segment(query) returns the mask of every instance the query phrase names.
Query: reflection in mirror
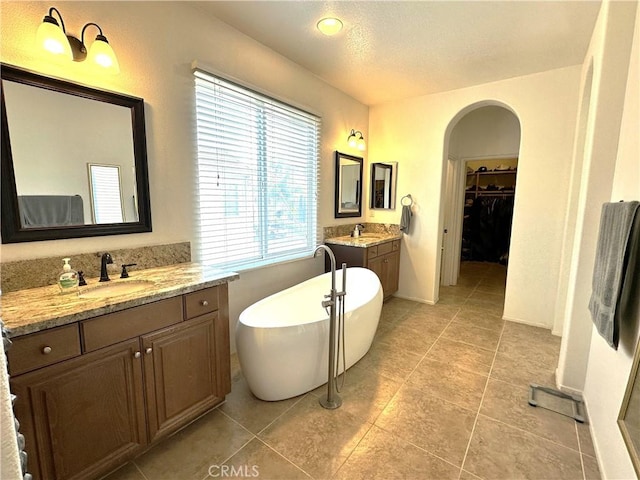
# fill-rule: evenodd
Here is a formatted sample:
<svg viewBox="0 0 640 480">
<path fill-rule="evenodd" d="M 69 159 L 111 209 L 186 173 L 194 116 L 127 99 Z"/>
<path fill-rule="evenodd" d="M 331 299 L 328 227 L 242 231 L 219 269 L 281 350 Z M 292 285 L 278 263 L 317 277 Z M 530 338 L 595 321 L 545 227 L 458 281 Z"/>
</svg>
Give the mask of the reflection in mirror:
<svg viewBox="0 0 640 480">
<path fill-rule="evenodd" d="M 342 153 L 336 151 L 336 179 L 335 202 L 335 218 L 348 217 L 361 217 L 362 187 L 363 159 Z"/>
<path fill-rule="evenodd" d="M 142 232 L 151 231 L 147 170 L 143 99 L 98 90 L 43 76 L 2 64 L 2 219 L 2 243 Z"/>
<path fill-rule="evenodd" d="M 373 163 L 371 167 L 371 194 L 370 207 L 376 209 L 395 209 L 397 176 L 397 162 L 388 162 L 386 163 Z"/>
<path fill-rule="evenodd" d="M 120 166 L 116 165 L 104 165 L 88 164 L 91 195 L 92 218 L 94 223 L 120 223 L 124 221 L 126 216 L 123 209 L 121 180 L 120 171 Z M 135 205 L 135 195 L 131 206 Z"/>
</svg>

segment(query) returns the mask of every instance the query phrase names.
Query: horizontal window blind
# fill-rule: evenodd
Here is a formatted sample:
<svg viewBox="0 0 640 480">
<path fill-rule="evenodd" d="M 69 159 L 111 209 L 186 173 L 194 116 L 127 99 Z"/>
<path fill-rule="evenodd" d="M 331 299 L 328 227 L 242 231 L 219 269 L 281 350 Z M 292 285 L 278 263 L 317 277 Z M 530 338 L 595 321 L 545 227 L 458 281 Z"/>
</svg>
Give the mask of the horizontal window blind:
<svg viewBox="0 0 640 480">
<path fill-rule="evenodd" d="M 88 164 L 90 178 L 91 200 L 94 223 L 98 224 L 113 223 L 120 223 L 124 221 L 121 195 L 120 174 L 119 166 L 115 165 L 106 165 Z"/>
<path fill-rule="evenodd" d="M 311 254 L 317 242 L 317 204 L 320 128 L 320 118 L 204 72 L 195 70 L 198 172 L 198 201 L 197 222 L 199 226 L 198 255 L 202 263 L 241 270 L 301 257 Z"/>
</svg>

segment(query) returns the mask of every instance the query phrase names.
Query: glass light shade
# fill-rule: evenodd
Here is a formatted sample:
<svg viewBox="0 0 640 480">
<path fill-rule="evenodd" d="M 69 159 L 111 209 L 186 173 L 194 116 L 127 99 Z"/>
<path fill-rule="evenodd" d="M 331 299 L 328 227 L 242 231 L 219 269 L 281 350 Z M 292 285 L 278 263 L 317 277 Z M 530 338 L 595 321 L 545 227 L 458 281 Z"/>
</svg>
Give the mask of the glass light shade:
<svg viewBox="0 0 640 480">
<path fill-rule="evenodd" d="M 70 44 L 64 32 L 57 24 L 47 21 L 43 21 L 38 28 L 36 35 L 37 44 L 50 53 L 72 61 L 73 57 Z"/>
<path fill-rule="evenodd" d="M 323 18 L 317 23 L 317 27 L 320 32 L 327 36 L 331 36 L 336 34 L 342 30 L 343 24 L 339 19 L 335 18 Z"/>
<path fill-rule="evenodd" d="M 356 148 L 358 144 L 355 134 L 352 133 L 348 138 L 348 145 L 353 148 Z"/>
<path fill-rule="evenodd" d="M 364 151 L 366 148 L 366 144 L 363 137 L 361 135 L 360 138 L 357 139 L 357 148 L 362 151 Z"/>
<path fill-rule="evenodd" d="M 87 59 L 91 64 L 96 64 L 111 73 L 116 74 L 120 72 L 119 64 L 114 51 L 108 42 L 101 40 L 97 38 L 90 47 L 87 55 Z"/>
</svg>

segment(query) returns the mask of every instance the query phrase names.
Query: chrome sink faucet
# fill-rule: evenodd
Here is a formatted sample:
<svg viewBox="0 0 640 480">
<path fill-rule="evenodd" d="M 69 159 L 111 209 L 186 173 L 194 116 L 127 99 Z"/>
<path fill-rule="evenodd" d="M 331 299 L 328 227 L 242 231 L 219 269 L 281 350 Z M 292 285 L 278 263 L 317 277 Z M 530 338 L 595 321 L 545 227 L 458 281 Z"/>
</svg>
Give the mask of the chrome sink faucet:
<svg viewBox="0 0 640 480">
<path fill-rule="evenodd" d="M 113 260 L 111 254 L 106 252 L 102 254 L 101 259 L 101 271 L 100 280 L 98 281 L 103 282 L 110 281 L 107 270 L 107 264 L 113 264 Z"/>
</svg>

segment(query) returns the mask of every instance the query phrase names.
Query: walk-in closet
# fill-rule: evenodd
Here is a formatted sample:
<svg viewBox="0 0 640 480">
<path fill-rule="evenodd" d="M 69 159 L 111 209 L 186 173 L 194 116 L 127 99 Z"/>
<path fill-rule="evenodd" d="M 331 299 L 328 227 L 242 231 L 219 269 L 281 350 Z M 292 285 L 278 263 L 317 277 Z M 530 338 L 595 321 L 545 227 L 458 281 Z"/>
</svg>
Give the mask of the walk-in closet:
<svg viewBox="0 0 640 480">
<path fill-rule="evenodd" d="M 466 180 L 462 240 L 461 261 L 478 261 L 497 262 L 507 266 L 508 260 L 517 170 L 517 158 L 478 160 L 466 162 Z"/>
</svg>

